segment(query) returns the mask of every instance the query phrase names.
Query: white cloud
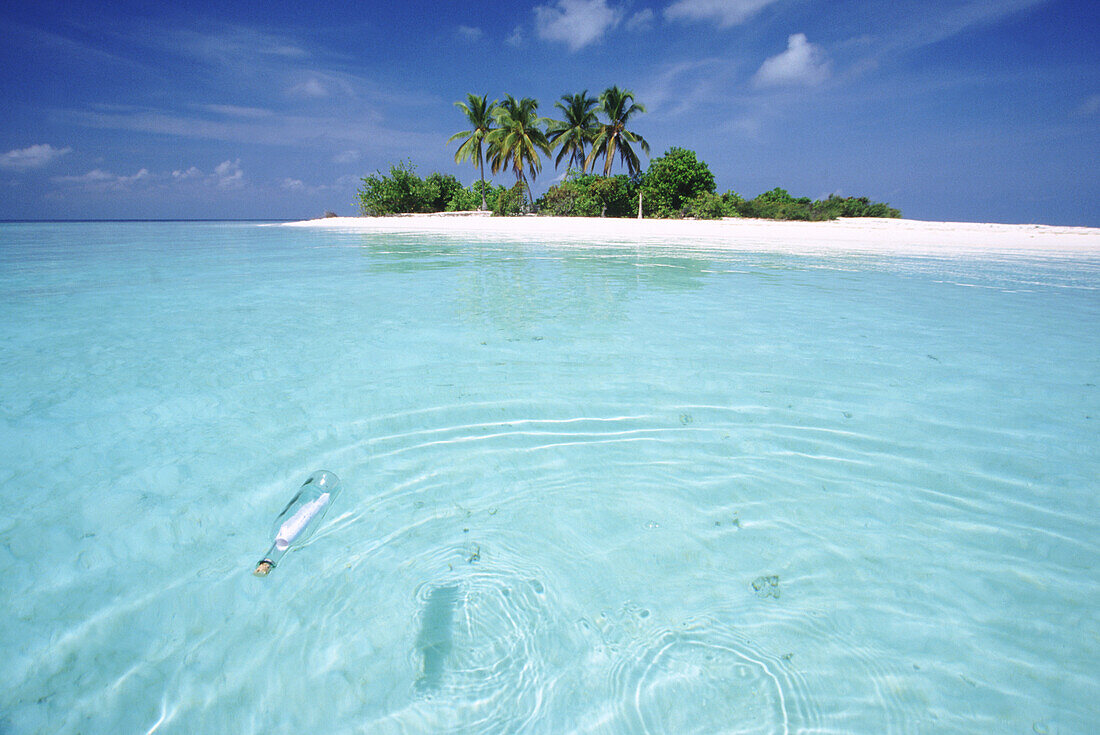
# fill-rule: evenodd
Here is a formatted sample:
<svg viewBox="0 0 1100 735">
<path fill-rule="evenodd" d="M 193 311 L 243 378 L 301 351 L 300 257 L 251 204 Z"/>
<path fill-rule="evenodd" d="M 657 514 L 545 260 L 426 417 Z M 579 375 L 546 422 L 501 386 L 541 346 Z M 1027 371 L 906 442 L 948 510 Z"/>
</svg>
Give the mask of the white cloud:
<svg viewBox="0 0 1100 735">
<path fill-rule="evenodd" d="M 173 180 L 180 181 L 184 181 L 202 178 L 202 174 L 201 170 L 194 166 L 189 167 L 186 171 L 176 170 L 171 173 Z"/>
<path fill-rule="evenodd" d="M 481 28 L 464 25 L 459 25 L 456 30 L 457 34 L 461 39 L 472 42 L 479 40 L 483 36 L 483 32 Z"/>
<path fill-rule="evenodd" d="M 337 153 L 332 159 L 333 162 L 339 164 L 348 164 L 353 163 L 358 160 L 361 156 L 360 152 L 356 150 L 347 150 Z"/>
<path fill-rule="evenodd" d="M 630 31 L 642 31 L 652 28 L 655 18 L 655 14 L 652 9 L 647 8 L 633 14 L 625 23 L 625 28 Z"/>
<path fill-rule="evenodd" d="M 775 0 L 676 0 L 664 10 L 665 19 L 689 21 L 715 21 L 719 27 L 726 28 L 742 23 Z"/>
<path fill-rule="evenodd" d="M 143 168 L 131 176 L 119 175 L 99 169 L 95 169 L 79 176 L 61 176 L 53 178 L 54 182 L 75 186 L 84 190 L 96 192 L 123 191 L 130 189 L 136 184 L 149 182 L 152 176 L 147 169 Z"/>
<path fill-rule="evenodd" d="M 233 161 L 226 161 L 218 165 L 212 173 L 206 174 L 196 166 L 192 166 L 185 170 L 173 170 L 169 176 L 172 182 L 182 184 L 189 182 L 194 182 L 201 185 L 226 189 L 238 189 L 243 185 L 243 173 L 240 169 L 239 160 Z"/>
<path fill-rule="evenodd" d="M 829 76 L 829 62 L 821 48 L 809 42 L 805 34 L 797 33 L 789 36 L 787 50 L 766 60 L 754 76 L 753 81 L 757 87 L 808 85 L 818 84 Z"/>
<path fill-rule="evenodd" d="M 81 175 L 53 176 L 52 181 L 61 186 L 61 192 L 79 190 L 91 193 L 148 192 L 162 193 L 172 191 L 194 194 L 201 192 L 256 191 L 271 192 L 277 189 L 310 196 L 333 192 L 344 193 L 359 186 L 360 178 L 354 175 L 345 175 L 328 184 L 314 185 L 300 179 L 289 177 L 257 182 L 247 179 L 241 167 L 240 159 L 225 160 L 208 173 L 196 166 L 165 172 L 152 172 L 144 167 L 132 175 L 120 175 L 104 169 L 95 169 Z"/>
<path fill-rule="evenodd" d="M 554 4 L 534 7 L 537 34 L 541 39 L 565 43 L 571 51 L 576 51 L 598 40 L 609 30 L 620 22 L 622 13 L 620 9 L 609 7 L 606 0 L 557 0 Z"/>
<path fill-rule="evenodd" d="M 240 158 L 233 161 L 227 160 L 215 167 L 214 178 L 213 184 L 221 189 L 239 189 L 243 187 L 244 183 L 244 174 L 240 167 Z"/>
<path fill-rule="evenodd" d="M 350 189 L 357 187 L 361 181 L 359 177 L 351 175 L 347 175 L 337 178 L 332 184 L 320 184 L 314 185 L 308 184 L 301 180 L 287 177 L 278 182 L 278 186 L 283 190 L 311 196 L 336 192 L 344 194 Z"/>
<path fill-rule="evenodd" d="M 0 155 L 0 167 L 5 168 L 22 170 L 41 167 L 45 166 L 57 158 L 70 152 L 71 148 L 67 147 L 59 149 L 47 144 L 36 144 L 23 149 L 15 149 Z"/>
<path fill-rule="evenodd" d="M 293 96 L 311 98 L 323 98 L 329 96 L 329 89 L 320 81 L 316 77 L 311 77 L 305 81 L 291 87 L 286 91 Z"/>
<path fill-rule="evenodd" d="M 511 34 L 505 41 L 509 46 L 518 47 L 523 45 L 525 39 L 523 30 L 521 26 L 516 26 Z"/>
</svg>

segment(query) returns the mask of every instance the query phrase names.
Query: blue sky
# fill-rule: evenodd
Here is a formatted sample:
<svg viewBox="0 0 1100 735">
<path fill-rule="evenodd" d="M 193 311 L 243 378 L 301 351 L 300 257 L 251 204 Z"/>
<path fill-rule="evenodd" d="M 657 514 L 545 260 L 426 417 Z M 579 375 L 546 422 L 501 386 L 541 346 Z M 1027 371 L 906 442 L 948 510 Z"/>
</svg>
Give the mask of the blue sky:
<svg viewBox="0 0 1100 735">
<path fill-rule="evenodd" d="M 0 124 L 0 218 L 295 218 L 319 215 L 325 208 L 351 215 L 359 177 L 409 158 L 423 176 L 434 170 L 454 173 L 466 184 L 477 178 L 474 166 L 453 163 L 455 146 L 444 143 L 465 121 L 453 104 L 468 92 L 535 97 L 546 116 L 562 94 L 620 85 L 648 108 L 635 124 L 657 156 L 672 146 L 690 147 L 711 166 L 721 192 L 731 188 L 748 198 L 776 186 L 814 198 L 836 193 L 887 201 L 917 219 L 1100 225 L 1100 3 L 1095 0 L 659 0 L 543 0 L 539 2 L 209 2 L 165 3 L 38 0 L 0 9 L 3 115 Z M 541 192 L 563 173 L 548 162 L 534 185 Z"/>
</svg>

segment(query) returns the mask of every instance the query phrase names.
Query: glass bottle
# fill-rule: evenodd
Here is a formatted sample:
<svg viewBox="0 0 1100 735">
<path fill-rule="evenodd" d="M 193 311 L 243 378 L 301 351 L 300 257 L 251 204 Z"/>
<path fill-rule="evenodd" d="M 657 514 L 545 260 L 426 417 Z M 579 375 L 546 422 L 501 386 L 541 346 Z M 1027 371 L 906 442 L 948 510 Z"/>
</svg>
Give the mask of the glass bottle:
<svg viewBox="0 0 1100 735">
<path fill-rule="evenodd" d="M 303 543 L 310 538 L 320 525 L 325 514 L 340 490 L 339 478 L 332 472 L 320 470 L 310 476 L 276 519 L 271 534 L 274 539 L 272 545 L 253 571 L 256 576 L 266 576 L 277 564 L 288 550 Z"/>
</svg>

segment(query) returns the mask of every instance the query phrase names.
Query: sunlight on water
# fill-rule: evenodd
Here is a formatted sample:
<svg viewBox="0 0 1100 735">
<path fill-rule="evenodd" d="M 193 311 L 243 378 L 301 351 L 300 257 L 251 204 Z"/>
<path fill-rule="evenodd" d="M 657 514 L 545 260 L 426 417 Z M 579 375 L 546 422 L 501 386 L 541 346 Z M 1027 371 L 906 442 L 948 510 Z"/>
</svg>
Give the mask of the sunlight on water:
<svg viewBox="0 0 1100 735">
<path fill-rule="evenodd" d="M 1095 493 L 1100 472 L 1100 260 L 706 253 L 618 244 L 598 248 L 298 231 L 244 224 L 0 224 L 0 581 L 0 733 L 235 732 L 504 733 L 1090 732 L 1098 710 L 1100 517 Z M 304 480 L 321 467 L 338 473 L 344 487 L 318 532 L 262 580 L 251 576 L 274 519 Z"/>
</svg>

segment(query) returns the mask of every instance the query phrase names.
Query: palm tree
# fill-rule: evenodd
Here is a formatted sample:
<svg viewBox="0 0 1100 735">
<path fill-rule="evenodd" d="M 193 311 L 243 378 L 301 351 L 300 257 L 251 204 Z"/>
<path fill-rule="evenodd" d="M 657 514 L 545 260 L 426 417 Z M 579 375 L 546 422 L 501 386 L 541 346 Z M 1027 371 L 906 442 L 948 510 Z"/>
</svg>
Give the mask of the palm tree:
<svg viewBox="0 0 1100 735">
<path fill-rule="evenodd" d="M 607 117 L 608 122 L 601 124 L 592 145 L 592 149 L 586 160 L 586 166 L 590 166 L 601 156 L 605 159 L 604 175 L 609 176 L 616 154 L 632 176 L 640 170 L 640 161 L 630 144 L 637 142 L 648 157 L 650 149 L 649 144 L 638 134 L 627 130 L 627 124 L 631 116 L 640 112 L 645 112 L 644 106 L 635 102 L 632 92 L 614 86 L 601 93 L 599 111 Z"/>
<path fill-rule="evenodd" d="M 548 138 L 551 144 L 560 147 L 555 163 L 555 167 L 559 166 L 562 160 L 568 155 L 568 164 L 570 168 L 579 168 L 582 172 L 586 172 L 586 148 L 595 138 L 599 123 L 593 108 L 600 102 L 596 99 L 589 97 L 586 90 L 579 94 L 563 95 L 560 101 L 554 105 L 564 113 L 564 121 L 551 121 L 548 130 Z"/>
<path fill-rule="evenodd" d="M 454 102 L 455 106 L 460 108 L 465 114 L 472 129 L 457 133 L 448 139 L 447 144 L 457 139 L 465 138 L 455 154 L 456 163 L 472 160 L 479 169 L 481 188 L 481 209 L 486 210 L 483 144 L 493 129 L 494 111 L 498 104 L 496 100 L 491 103 L 487 103 L 487 95 L 479 97 L 473 94 L 467 94 L 467 102 Z"/>
<path fill-rule="evenodd" d="M 509 166 L 517 176 L 517 182 L 526 185 L 527 171 L 533 179 L 541 169 L 540 152 L 550 155 L 550 145 L 542 126 L 548 121 L 537 116 L 538 102 L 530 97 L 518 101 L 511 95 L 506 95 L 505 99 L 493 112 L 498 127 L 490 132 L 487 139 L 490 144 L 488 154 L 493 174 Z"/>
</svg>

